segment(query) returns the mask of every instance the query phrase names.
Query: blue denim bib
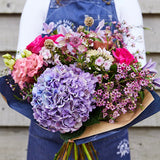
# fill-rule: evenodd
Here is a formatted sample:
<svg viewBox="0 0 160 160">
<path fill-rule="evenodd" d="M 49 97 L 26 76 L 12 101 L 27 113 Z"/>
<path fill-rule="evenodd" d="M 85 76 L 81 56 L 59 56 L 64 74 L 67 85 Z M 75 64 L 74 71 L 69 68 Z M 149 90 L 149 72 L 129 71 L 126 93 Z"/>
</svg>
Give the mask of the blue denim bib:
<svg viewBox="0 0 160 160">
<path fill-rule="evenodd" d="M 70 28 L 74 30 L 80 25 L 84 25 L 84 21 L 85 17 L 89 16 L 94 18 L 94 23 L 92 27 L 89 29 L 95 29 L 98 25 L 99 22 L 103 19 L 107 22 L 118 21 L 117 14 L 116 15 L 115 5 L 113 0 L 106 0 L 105 2 L 102 0 L 62 0 L 61 5 L 56 4 L 56 0 L 51 0 L 49 7 L 49 9 L 48 14 L 46 19 L 46 23 L 53 22 L 55 23 L 55 27 L 58 29 L 60 25 L 64 25 L 65 27 Z"/>
<path fill-rule="evenodd" d="M 80 25 L 84 25 L 84 21 L 85 17 L 89 16 L 94 18 L 94 25 L 89 29 L 95 29 L 98 25 L 99 22 L 103 19 L 109 23 L 113 21 L 118 21 L 114 1 L 109 0 L 105 2 L 101 0 L 63 0 L 59 6 L 55 0 L 51 0 L 49 7 L 48 14 L 46 19 L 46 23 L 54 22 L 55 26 L 58 29 L 62 25 L 69 29 L 75 30 Z M 128 137 L 128 129 L 124 129 L 117 132 L 112 132 L 110 136 L 106 136 L 102 137 L 100 135 L 85 139 L 85 141 L 94 141 L 94 145 L 96 149 L 99 154 L 99 159 L 102 160 L 108 159 L 111 160 L 116 160 L 120 159 L 125 160 L 130 160 L 130 155 Z M 60 138 L 58 133 L 52 133 L 44 130 L 32 122 L 31 124 L 30 131 L 29 145 L 28 160 L 51 160 L 54 155 L 58 150 L 63 141 Z M 76 143 L 83 143 L 83 140 L 78 142 Z"/>
</svg>

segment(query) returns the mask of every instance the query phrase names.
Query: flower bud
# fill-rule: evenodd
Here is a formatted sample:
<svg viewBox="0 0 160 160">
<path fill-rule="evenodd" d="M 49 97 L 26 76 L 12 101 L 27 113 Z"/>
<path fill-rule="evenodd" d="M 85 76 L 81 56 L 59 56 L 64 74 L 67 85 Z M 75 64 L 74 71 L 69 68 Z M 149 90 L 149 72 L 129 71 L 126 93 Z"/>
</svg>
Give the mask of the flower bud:
<svg viewBox="0 0 160 160">
<path fill-rule="evenodd" d="M 83 31 L 84 30 L 84 26 L 81 26 L 81 25 L 77 28 L 77 32 L 79 32 L 79 33 Z"/>
<path fill-rule="evenodd" d="M 21 57 L 24 58 L 28 57 L 33 54 L 32 53 L 32 52 L 26 49 L 25 48 L 21 54 Z"/>
<path fill-rule="evenodd" d="M 13 67 L 15 63 L 15 59 L 9 59 L 5 58 L 4 61 L 5 65 L 12 70 L 13 70 Z"/>
<path fill-rule="evenodd" d="M 25 57 L 28 57 L 32 55 L 32 52 L 26 49 L 22 52 L 25 54 Z"/>
<path fill-rule="evenodd" d="M 91 17 L 86 17 L 84 23 L 86 26 L 91 27 L 94 23 L 94 19 Z"/>
<path fill-rule="evenodd" d="M 12 54 L 11 56 L 8 52 L 6 55 L 5 53 L 2 57 L 7 59 L 11 59 L 12 58 Z"/>
<path fill-rule="evenodd" d="M 47 39 L 46 41 L 45 39 L 44 45 L 46 49 L 52 49 L 54 47 L 54 43 L 53 40 L 49 39 Z"/>
<path fill-rule="evenodd" d="M 11 56 L 13 55 L 11 55 L 7 53 L 8 54 L 6 54 L 2 56 L 4 59 L 5 60 L 3 60 L 6 66 L 12 70 L 13 70 L 13 66 L 14 66 L 16 60 L 14 60 L 16 59 Z"/>
</svg>

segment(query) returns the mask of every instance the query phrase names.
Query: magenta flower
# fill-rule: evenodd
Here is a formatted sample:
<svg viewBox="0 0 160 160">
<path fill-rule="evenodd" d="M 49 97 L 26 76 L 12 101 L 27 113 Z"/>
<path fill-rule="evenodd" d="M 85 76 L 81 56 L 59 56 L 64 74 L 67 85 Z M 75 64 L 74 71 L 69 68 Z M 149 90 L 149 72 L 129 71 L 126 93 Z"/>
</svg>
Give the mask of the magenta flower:
<svg viewBox="0 0 160 160">
<path fill-rule="evenodd" d="M 71 46 L 76 48 L 80 45 L 82 44 L 82 39 L 80 37 L 76 36 L 73 36 L 69 38 L 70 42 L 70 44 Z"/>
</svg>

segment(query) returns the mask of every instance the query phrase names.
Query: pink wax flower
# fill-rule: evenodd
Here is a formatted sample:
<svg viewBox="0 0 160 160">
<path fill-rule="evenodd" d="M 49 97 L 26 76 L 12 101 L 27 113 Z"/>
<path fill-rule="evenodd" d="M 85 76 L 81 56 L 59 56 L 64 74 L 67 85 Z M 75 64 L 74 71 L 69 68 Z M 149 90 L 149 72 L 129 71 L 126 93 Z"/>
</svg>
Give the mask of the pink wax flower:
<svg viewBox="0 0 160 160">
<path fill-rule="evenodd" d="M 27 49 L 33 53 L 38 54 L 39 54 L 39 52 L 42 48 L 44 45 L 44 43 L 46 39 L 50 39 L 53 40 L 54 43 L 58 43 L 56 42 L 57 38 L 61 37 L 59 36 L 64 36 L 60 34 L 57 35 L 53 35 L 48 37 L 49 36 L 42 37 L 40 34 L 37 38 L 36 36 L 36 39 L 29 44 L 26 48 Z"/>
<path fill-rule="evenodd" d="M 123 63 L 127 64 L 128 65 L 134 62 L 138 62 L 137 61 L 134 57 L 127 49 L 123 48 L 117 48 L 116 51 L 112 51 L 113 54 L 117 62 L 122 64 Z"/>
</svg>

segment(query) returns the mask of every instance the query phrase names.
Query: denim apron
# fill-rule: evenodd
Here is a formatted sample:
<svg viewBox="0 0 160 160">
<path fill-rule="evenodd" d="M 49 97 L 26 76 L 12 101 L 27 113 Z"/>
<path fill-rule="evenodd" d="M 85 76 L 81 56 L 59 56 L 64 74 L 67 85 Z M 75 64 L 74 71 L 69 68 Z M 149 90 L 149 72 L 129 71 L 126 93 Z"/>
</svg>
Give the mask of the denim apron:
<svg viewBox="0 0 160 160">
<path fill-rule="evenodd" d="M 89 16 L 94 18 L 94 25 L 89 29 L 95 29 L 98 25 L 98 24 L 103 18 L 107 22 L 118 21 L 116 12 L 115 7 L 114 1 L 109 1 L 111 0 L 105 2 L 101 0 L 63 0 L 59 6 L 55 1 L 56 0 L 51 0 L 46 21 L 46 23 L 54 22 L 55 26 L 58 30 L 61 25 L 62 25 L 69 29 L 75 30 L 80 25 L 84 25 L 84 21 L 85 17 Z M 28 160 L 52 160 L 55 154 L 59 149 L 63 142 L 60 138 L 58 133 L 52 133 L 42 129 L 37 125 L 33 122 L 31 122 L 29 138 L 28 153 Z M 130 153 L 128 139 L 128 130 L 124 129 L 119 132 L 116 132 L 110 136 L 105 137 L 98 140 L 96 136 L 92 137 L 92 140 L 97 151 L 99 155 L 99 160 L 120 160 L 118 159 L 126 160 L 130 160 Z"/>
<path fill-rule="evenodd" d="M 29 103 L 22 101 L 17 100 L 14 95 L 19 96 L 19 88 L 16 88 L 13 92 L 7 83 L 5 79 L 11 79 L 11 76 L 5 76 L 0 78 L 0 93 L 6 98 L 7 102 L 10 107 L 23 115 L 27 117 L 31 120 L 31 123 L 29 131 L 29 138 L 28 149 L 27 160 L 53 160 L 54 155 L 60 148 L 63 142 L 60 137 L 58 133 L 53 133 L 41 128 L 37 125 L 35 120 L 33 116 L 33 112 L 32 107 Z M 63 24 L 67 27 L 75 29 L 79 25 L 83 25 L 84 17 L 87 16 L 91 16 L 95 19 L 95 23 L 93 29 L 97 26 L 100 20 L 105 19 L 105 21 L 109 22 L 113 21 L 117 21 L 117 18 L 114 1 L 112 0 L 110 4 L 105 2 L 101 0 L 64 0 L 62 6 L 58 6 L 54 0 L 50 2 L 48 14 L 46 21 L 48 23 L 52 21 L 57 25 L 57 27 Z M 92 141 L 99 155 L 99 160 L 130 160 L 130 154 L 128 138 L 128 128 L 135 124 L 152 115 L 160 111 L 160 98 L 154 91 L 150 91 L 150 92 L 154 98 L 154 100 L 139 116 L 126 126 L 110 131 L 100 134 L 79 140 L 76 141 L 77 144 L 86 143 Z"/>
</svg>

